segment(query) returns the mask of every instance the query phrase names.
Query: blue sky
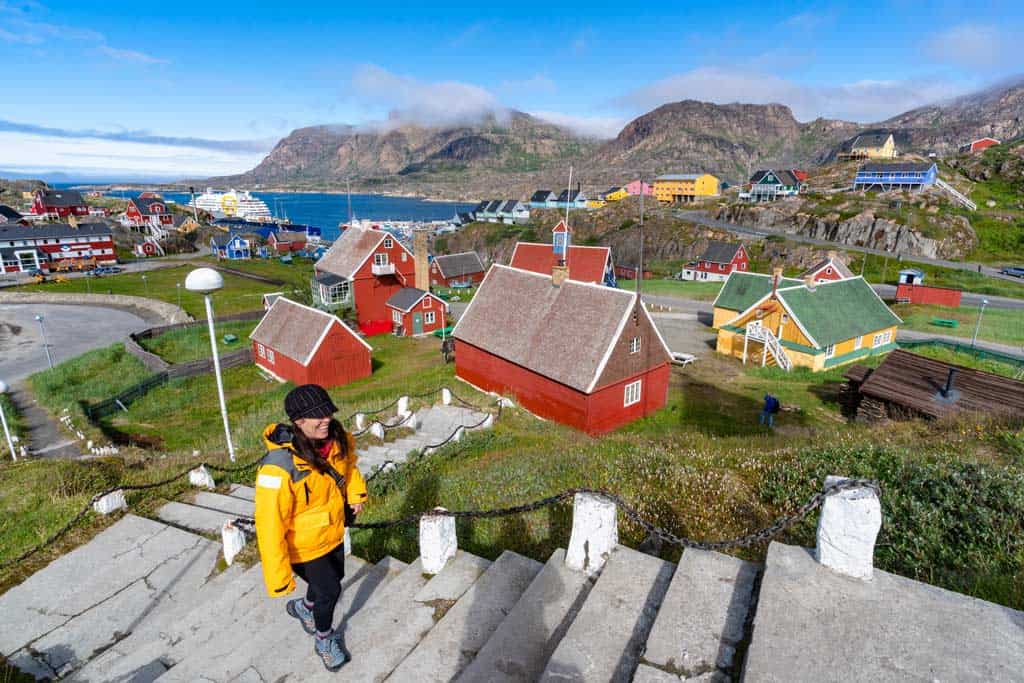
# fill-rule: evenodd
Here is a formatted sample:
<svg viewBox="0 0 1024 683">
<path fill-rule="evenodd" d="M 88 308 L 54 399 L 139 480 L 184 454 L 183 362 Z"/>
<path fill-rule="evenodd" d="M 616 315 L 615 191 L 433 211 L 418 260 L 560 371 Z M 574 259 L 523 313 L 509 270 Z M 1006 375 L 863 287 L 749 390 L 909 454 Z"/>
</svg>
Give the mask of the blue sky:
<svg viewBox="0 0 1024 683">
<path fill-rule="evenodd" d="M 61 170 L 76 173 L 168 176 L 240 172 L 255 165 L 278 139 L 296 127 L 328 123 L 372 124 L 389 118 L 435 124 L 471 120 L 490 110 L 513 107 L 600 137 L 611 137 L 630 119 L 661 104 L 687 98 L 718 102 L 782 102 L 802 121 L 823 116 L 867 122 L 883 119 L 913 107 L 966 93 L 1015 74 L 1014 36 L 1024 34 L 1024 9 L 1019 2 L 993 2 L 969 8 L 962 2 L 865 1 L 856 5 L 758 2 L 639 4 L 627 14 L 621 3 L 521 3 L 489 6 L 479 3 L 432 3 L 408 7 L 400 3 L 209 3 L 47 2 L 0 0 L 0 147 L 0 169 L 11 171 Z"/>
</svg>

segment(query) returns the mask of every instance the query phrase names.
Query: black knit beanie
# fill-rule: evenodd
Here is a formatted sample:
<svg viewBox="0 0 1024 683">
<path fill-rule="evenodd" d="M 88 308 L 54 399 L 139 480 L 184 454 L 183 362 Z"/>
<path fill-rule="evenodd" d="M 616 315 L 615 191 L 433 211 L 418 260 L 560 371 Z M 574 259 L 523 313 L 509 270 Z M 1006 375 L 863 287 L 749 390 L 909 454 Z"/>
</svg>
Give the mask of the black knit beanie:
<svg viewBox="0 0 1024 683">
<path fill-rule="evenodd" d="M 320 418 L 329 417 L 338 410 L 325 389 L 317 384 L 308 384 L 297 387 L 287 394 L 284 400 L 285 411 L 290 420 L 294 421 L 301 418 Z"/>
</svg>

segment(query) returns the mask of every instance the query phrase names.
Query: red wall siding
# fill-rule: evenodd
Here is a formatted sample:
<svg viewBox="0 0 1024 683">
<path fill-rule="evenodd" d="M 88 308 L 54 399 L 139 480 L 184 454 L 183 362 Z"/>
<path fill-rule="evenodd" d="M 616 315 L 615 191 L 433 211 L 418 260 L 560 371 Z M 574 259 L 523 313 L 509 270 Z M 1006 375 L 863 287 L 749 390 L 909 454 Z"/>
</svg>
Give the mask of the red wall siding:
<svg viewBox="0 0 1024 683">
<path fill-rule="evenodd" d="M 815 273 L 813 275 L 815 281 L 824 280 L 833 281 L 842 279 L 842 275 L 833 267 L 829 266 L 825 266 Z M 827 272 L 831 268 L 831 273 Z"/>
<path fill-rule="evenodd" d="M 387 300 L 404 286 L 395 276 L 372 277 L 356 279 L 353 284 L 353 289 L 359 325 L 374 321 L 391 320 L 390 309 L 386 305 Z"/>
<path fill-rule="evenodd" d="M 444 305 L 436 299 L 431 299 L 431 308 L 426 308 L 423 303 L 430 297 L 424 297 L 421 301 L 408 312 L 403 312 L 402 318 L 403 336 L 413 336 L 413 313 L 419 312 L 424 315 L 423 328 L 423 334 L 425 335 L 443 328 L 442 323 L 447 323 L 447 315 L 444 310 Z M 433 312 L 435 315 L 435 322 L 431 324 L 427 323 L 425 318 L 426 312 Z M 389 311 L 396 310 L 389 308 Z"/>
<path fill-rule="evenodd" d="M 316 383 L 326 387 L 339 386 L 370 375 L 372 371 L 372 363 L 370 351 L 335 323 L 308 366 L 304 366 L 299 362 L 274 350 L 275 359 L 273 363 L 259 355 L 257 342 L 252 341 L 252 355 L 255 363 L 282 378 L 295 384 Z"/>
<path fill-rule="evenodd" d="M 961 300 L 961 290 L 933 287 L 921 285 L 899 284 L 897 288 L 896 299 L 901 300 L 909 299 L 910 303 L 917 304 L 928 304 L 955 307 L 959 307 Z"/>
<path fill-rule="evenodd" d="M 256 364 L 268 370 L 275 375 L 285 380 L 293 383 L 299 385 L 307 383 L 306 378 L 306 368 L 296 361 L 284 355 L 274 351 L 275 358 L 273 364 L 266 358 L 262 358 L 259 356 L 257 343 L 253 340 L 252 355 Z"/>
<path fill-rule="evenodd" d="M 667 364 L 651 370 L 643 375 L 644 381 L 641 402 L 627 409 L 623 409 L 624 385 L 637 378 L 632 378 L 608 386 L 589 396 L 584 393 L 563 385 L 459 340 L 456 346 L 456 375 L 480 388 L 500 394 L 511 394 L 525 408 L 536 415 L 594 434 L 605 433 L 664 406 L 667 394 L 669 368 Z"/>
</svg>

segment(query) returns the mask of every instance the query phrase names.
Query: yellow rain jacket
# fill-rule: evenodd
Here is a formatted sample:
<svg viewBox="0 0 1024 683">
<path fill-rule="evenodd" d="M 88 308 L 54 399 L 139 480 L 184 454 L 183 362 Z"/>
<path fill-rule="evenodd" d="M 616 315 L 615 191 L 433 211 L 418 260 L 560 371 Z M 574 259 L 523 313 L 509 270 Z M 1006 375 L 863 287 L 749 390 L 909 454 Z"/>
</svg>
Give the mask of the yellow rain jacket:
<svg viewBox="0 0 1024 683">
<path fill-rule="evenodd" d="M 268 593 L 273 597 L 288 595 L 295 587 L 291 564 L 306 562 L 322 556 L 335 549 L 344 539 L 346 498 L 349 505 L 364 503 L 368 497 L 366 485 L 356 465 L 355 440 L 348 434 L 348 456 L 342 457 L 336 443 L 327 457 L 328 462 L 346 479 L 344 496 L 329 473 L 319 473 L 295 454 L 291 441 L 291 429 L 285 425 L 270 424 L 263 434 L 268 453 L 262 459 L 257 475 L 255 490 L 255 522 L 264 578 Z"/>
</svg>

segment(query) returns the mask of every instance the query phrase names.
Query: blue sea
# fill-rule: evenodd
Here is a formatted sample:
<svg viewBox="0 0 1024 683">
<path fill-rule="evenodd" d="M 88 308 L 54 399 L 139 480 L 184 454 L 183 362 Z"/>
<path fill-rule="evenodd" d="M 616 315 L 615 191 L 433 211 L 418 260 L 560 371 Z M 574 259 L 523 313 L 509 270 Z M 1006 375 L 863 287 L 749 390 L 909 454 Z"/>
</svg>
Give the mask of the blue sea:
<svg viewBox="0 0 1024 683">
<path fill-rule="evenodd" d="M 263 200 L 275 216 L 288 218 L 294 223 L 310 225 L 320 227 L 324 240 L 334 240 L 340 235 L 338 224 L 348 220 L 348 200 L 345 194 L 269 192 L 252 192 L 253 195 Z M 458 212 L 470 211 L 475 204 L 429 201 L 414 198 L 396 197 L 368 194 L 352 194 L 352 213 L 356 218 L 380 221 L 394 220 L 398 221 L 419 220 L 425 221 L 450 219 Z M 188 193 L 165 192 L 165 199 L 187 205 L 190 200 Z M 124 192 L 125 198 L 139 194 L 137 192 Z M 109 192 L 110 196 L 121 196 L 122 192 Z"/>
</svg>

